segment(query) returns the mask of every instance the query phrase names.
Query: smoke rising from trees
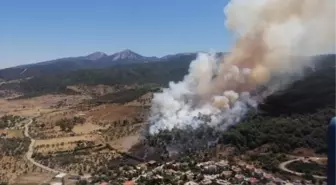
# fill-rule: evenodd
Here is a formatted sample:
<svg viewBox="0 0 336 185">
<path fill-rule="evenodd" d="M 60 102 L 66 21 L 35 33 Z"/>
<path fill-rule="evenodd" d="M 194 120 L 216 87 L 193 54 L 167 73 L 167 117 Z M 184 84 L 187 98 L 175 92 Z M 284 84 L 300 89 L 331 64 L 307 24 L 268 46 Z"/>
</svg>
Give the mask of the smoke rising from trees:
<svg viewBox="0 0 336 185">
<path fill-rule="evenodd" d="M 189 72 L 182 81 L 176 83 L 172 82 L 160 93 L 155 94 L 153 99 L 150 118 L 149 133 L 154 134 L 162 130 L 177 128 L 181 129 L 188 128 L 197 128 L 201 125 L 206 124 L 224 130 L 229 126 L 240 121 L 248 111 L 250 107 L 256 108 L 259 102 L 271 93 L 275 92 L 280 86 L 274 85 L 277 81 L 270 83 L 271 78 L 275 75 L 288 81 L 288 75 L 300 73 L 306 67 L 312 65 L 312 61 L 299 59 L 296 56 L 310 56 L 327 53 L 334 53 L 335 49 L 335 0 L 231 0 L 224 10 L 226 19 L 226 27 L 237 35 L 237 40 L 230 53 L 223 57 L 219 57 L 212 53 L 200 53 L 195 61 L 190 64 Z M 272 87 L 271 91 L 256 93 L 258 87 L 266 85 Z"/>
</svg>

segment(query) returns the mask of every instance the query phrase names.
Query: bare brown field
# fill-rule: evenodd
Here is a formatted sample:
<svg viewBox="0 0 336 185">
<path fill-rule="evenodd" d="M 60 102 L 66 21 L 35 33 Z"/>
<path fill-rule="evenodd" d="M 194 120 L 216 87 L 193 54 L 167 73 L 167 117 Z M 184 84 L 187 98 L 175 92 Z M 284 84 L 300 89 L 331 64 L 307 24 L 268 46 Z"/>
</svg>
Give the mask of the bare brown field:
<svg viewBox="0 0 336 185">
<path fill-rule="evenodd" d="M 63 119 L 72 119 L 75 117 L 81 117 L 85 118 L 88 116 L 78 113 L 77 111 L 73 110 L 63 110 L 61 111 L 53 112 L 49 114 L 46 114 L 36 119 L 36 121 L 31 127 L 31 132 L 34 138 L 39 139 L 45 139 L 58 138 L 74 136 L 86 135 L 91 134 L 95 134 L 99 133 L 99 129 L 100 130 L 106 129 L 106 127 L 96 124 L 92 124 L 94 123 L 89 119 L 86 119 L 85 123 L 79 124 L 75 124 L 71 131 L 72 132 L 68 132 L 62 131 L 60 127 L 56 125 L 57 121 L 59 121 Z"/>
<path fill-rule="evenodd" d="M 43 144 L 37 145 L 35 147 L 34 152 L 37 153 L 46 154 L 50 152 L 52 153 L 58 151 L 62 151 L 73 150 L 76 146 L 77 145 L 73 143 L 59 144 L 62 143 L 64 143 L 65 142 L 61 142 L 59 143 L 55 143 L 57 144 L 48 145 L 48 147 L 45 147 L 47 146 Z M 40 147 L 42 148 L 39 148 Z"/>
<path fill-rule="evenodd" d="M 56 152 L 73 151 L 77 146 L 78 148 L 78 142 L 92 142 L 94 146 L 95 145 L 99 145 L 99 144 L 103 145 L 104 143 L 102 139 L 99 135 L 85 135 L 81 136 L 67 137 L 60 138 L 56 138 L 45 140 L 36 140 L 34 147 L 34 153 L 49 154 L 51 154 Z"/>
<path fill-rule="evenodd" d="M 101 105 L 93 109 L 86 114 L 92 121 L 110 121 L 127 120 L 132 119 L 138 116 L 143 112 L 143 108 L 139 106 L 128 106 L 113 104 L 104 104 L 106 105 Z"/>
<path fill-rule="evenodd" d="M 0 99 L 0 115 L 11 114 L 23 116 L 27 116 L 34 117 L 40 114 L 40 113 L 44 113 L 52 111 L 63 107 L 67 107 L 78 104 L 84 100 L 92 98 L 90 96 L 78 95 L 45 95 L 43 96 L 25 99 L 14 100 Z"/>
<path fill-rule="evenodd" d="M 10 183 L 18 182 L 17 179 L 23 176 L 28 173 L 33 172 L 40 173 L 38 174 L 45 173 L 41 169 L 35 166 L 29 162 L 22 156 L 1 156 L 0 159 L 0 167 L 1 165 L 0 172 L 0 179 L 4 181 L 8 181 Z"/>
<path fill-rule="evenodd" d="M 119 151 L 126 152 L 128 152 L 132 147 L 133 146 L 139 142 L 140 136 L 139 134 L 135 134 L 135 135 L 126 136 L 113 141 L 109 142 L 110 145 Z"/>
<path fill-rule="evenodd" d="M 3 133 L 7 135 L 6 137 L 9 138 L 22 138 L 24 137 L 23 133 L 23 129 L 16 129 L 10 130 L 0 129 L 0 134 L 4 134 Z"/>
<path fill-rule="evenodd" d="M 55 155 L 44 155 L 48 158 L 42 158 L 36 159 L 40 163 L 44 165 L 49 166 L 55 169 L 61 169 L 69 174 L 74 175 L 80 175 L 91 174 L 97 172 L 99 168 L 103 165 L 107 165 L 110 160 L 113 160 L 121 156 L 118 152 L 106 148 L 98 151 L 89 150 L 73 153 L 59 153 Z"/>
<path fill-rule="evenodd" d="M 57 109 L 57 110 L 47 113 L 43 114 L 35 120 L 37 120 L 37 122 L 41 122 L 45 123 L 50 122 L 54 122 L 62 118 L 70 118 L 74 117 L 74 116 L 77 112 L 76 110 L 72 109 Z"/>
<path fill-rule="evenodd" d="M 71 130 L 78 135 L 87 134 L 95 132 L 98 130 L 105 129 L 105 127 L 95 124 L 92 124 L 91 122 L 87 122 L 89 123 L 86 123 L 82 125 L 75 125 L 73 129 Z"/>
<path fill-rule="evenodd" d="M 83 136 L 66 137 L 59 138 L 55 138 L 43 140 L 36 140 L 35 142 L 35 146 L 41 145 L 44 144 L 44 145 L 48 144 L 50 145 L 59 143 L 64 142 L 64 143 L 80 141 L 99 141 L 100 139 L 100 137 L 95 135 L 81 135 Z"/>
<path fill-rule="evenodd" d="M 144 122 L 145 116 L 148 111 L 146 107 L 150 102 L 152 95 L 151 93 L 145 94 L 137 100 L 122 105 L 118 104 L 107 104 L 94 106 L 82 102 L 91 98 L 91 95 L 100 95 L 116 91 L 116 89 L 111 87 L 102 85 L 95 89 L 92 87 L 69 87 L 72 88 L 78 88 L 78 91 L 87 92 L 82 95 L 69 96 L 63 95 L 47 95 L 33 98 L 18 100 L 12 100 L 0 99 L 0 115 L 10 114 L 34 118 L 29 130 L 30 136 L 35 139 L 34 150 L 34 154 L 41 156 L 49 156 L 45 159 L 37 157 L 35 160 L 54 169 L 60 169 L 73 174 L 94 172 L 100 166 L 120 156 L 117 152 L 106 148 L 106 144 L 108 143 L 119 151 L 127 152 L 132 146 L 138 142 L 139 137 L 138 130 Z M 13 157 L 5 156 L 0 158 L 0 166 L 7 168 L 0 170 L 0 180 L 4 179 L 11 183 L 28 183 L 32 184 L 48 180 L 52 175 L 33 165 L 22 156 Z M 64 119 L 72 119 L 76 117 L 86 118 L 84 122 L 74 125 L 70 131 L 62 130 L 58 123 Z M 23 137 L 23 129 L 17 129 L 15 130 L 0 130 L 0 134 L 5 133 L 7 138 L 16 137 Z M 76 150 L 84 146 L 93 146 L 92 148 Z M 86 109 L 80 109 L 77 105 L 89 107 Z"/>
<path fill-rule="evenodd" d="M 47 173 L 36 172 L 32 172 L 23 175 L 17 178 L 14 182 L 16 184 L 27 184 L 32 185 L 34 184 L 38 185 L 43 182 L 47 182 L 55 176 L 55 174 Z"/>
</svg>

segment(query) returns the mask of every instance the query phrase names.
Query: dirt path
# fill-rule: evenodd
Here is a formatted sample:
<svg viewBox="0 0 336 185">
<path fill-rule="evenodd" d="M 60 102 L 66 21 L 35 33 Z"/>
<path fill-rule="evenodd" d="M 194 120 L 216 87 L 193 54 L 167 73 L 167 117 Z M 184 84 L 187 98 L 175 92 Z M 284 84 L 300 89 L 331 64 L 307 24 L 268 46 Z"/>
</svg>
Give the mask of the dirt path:
<svg viewBox="0 0 336 185">
<path fill-rule="evenodd" d="M 302 173 L 294 171 L 291 170 L 286 167 L 287 165 L 293 162 L 303 160 L 306 158 L 304 157 L 296 157 L 296 159 L 289 160 L 281 163 L 279 164 L 279 168 L 284 171 L 298 176 L 302 176 L 305 174 L 303 173 Z M 327 179 L 327 177 L 325 176 L 313 175 L 314 178 L 319 179 Z M 323 158 L 313 157 L 308 157 L 308 159 L 314 160 L 318 160 Z M 293 155 L 292 157 L 294 157 Z"/>
<path fill-rule="evenodd" d="M 53 173 L 63 173 L 63 172 L 50 168 L 37 162 L 32 158 L 33 152 L 33 148 L 35 143 L 35 139 L 32 138 L 29 134 L 29 126 L 32 124 L 33 120 L 29 118 L 29 122 L 25 125 L 24 133 L 25 137 L 26 137 L 30 138 L 31 142 L 29 146 L 29 148 L 26 154 L 27 159 L 32 163 L 37 166 L 43 169 Z"/>
</svg>

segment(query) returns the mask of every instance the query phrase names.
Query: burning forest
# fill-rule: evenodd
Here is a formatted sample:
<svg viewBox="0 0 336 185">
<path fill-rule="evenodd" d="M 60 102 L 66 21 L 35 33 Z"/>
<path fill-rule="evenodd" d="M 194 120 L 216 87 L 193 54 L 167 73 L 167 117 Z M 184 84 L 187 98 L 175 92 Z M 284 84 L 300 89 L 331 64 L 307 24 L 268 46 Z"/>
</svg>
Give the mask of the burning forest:
<svg viewBox="0 0 336 185">
<path fill-rule="evenodd" d="M 230 53 L 223 57 L 219 58 L 214 54 L 200 53 L 195 61 L 190 64 L 189 72 L 182 81 L 175 83 L 171 82 L 163 92 L 155 94 L 152 103 L 151 114 L 149 118 L 150 125 L 147 131 L 151 134 L 157 134 L 160 130 L 185 129 L 195 129 L 204 124 L 219 130 L 225 130 L 231 125 L 238 123 L 246 114 L 250 108 L 257 108 L 258 104 L 269 95 L 284 87 L 293 80 L 287 77 L 291 75 L 298 75 L 307 67 L 311 67 L 315 63 L 308 56 L 331 53 L 335 50 L 335 19 L 333 15 L 335 11 L 335 2 L 331 0 L 305 0 L 301 1 L 289 0 L 257 0 L 253 1 L 233 0 L 225 7 L 226 26 L 236 34 L 237 40 Z M 204 114 L 208 119 L 200 119 Z"/>
<path fill-rule="evenodd" d="M 158 136 L 165 138 L 167 148 L 189 148 L 185 145 L 196 147 L 205 146 L 210 142 L 218 141 L 220 133 L 240 122 L 252 110 L 257 110 L 260 103 L 271 94 L 285 88 L 294 81 L 304 76 L 304 69 L 313 68 L 316 63 L 311 56 L 335 52 L 335 0 L 304 0 L 300 1 L 292 0 L 257 0 L 253 1 L 239 0 L 231 0 L 224 10 L 226 20 L 224 25 L 236 34 L 236 43 L 227 55 L 219 57 L 214 53 L 199 53 L 197 59 L 191 62 L 188 73 L 181 82 L 169 82 L 169 87 L 158 93 L 154 94 L 148 126 L 145 130 L 145 134 L 148 138 Z M 161 145 L 163 141 L 155 144 Z"/>
</svg>

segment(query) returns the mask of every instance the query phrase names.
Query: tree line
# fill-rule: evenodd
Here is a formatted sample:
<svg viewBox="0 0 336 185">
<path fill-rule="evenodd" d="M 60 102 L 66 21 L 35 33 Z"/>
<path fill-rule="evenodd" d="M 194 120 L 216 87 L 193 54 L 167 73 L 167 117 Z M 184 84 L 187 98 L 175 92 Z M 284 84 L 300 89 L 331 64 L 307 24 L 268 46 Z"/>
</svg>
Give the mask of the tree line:
<svg viewBox="0 0 336 185">
<path fill-rule="evenodd" d="M 69 132 L 72 131 L 73 127 L 77 124 L 84 124 L 86 120 L 86 119 L 82 117 L 78 117 L 76 116 L 72 118 L 64 118 L 57 121 L 56 121 L 55 125 L 60 127 L 61 131 Z"/>
</svg>

